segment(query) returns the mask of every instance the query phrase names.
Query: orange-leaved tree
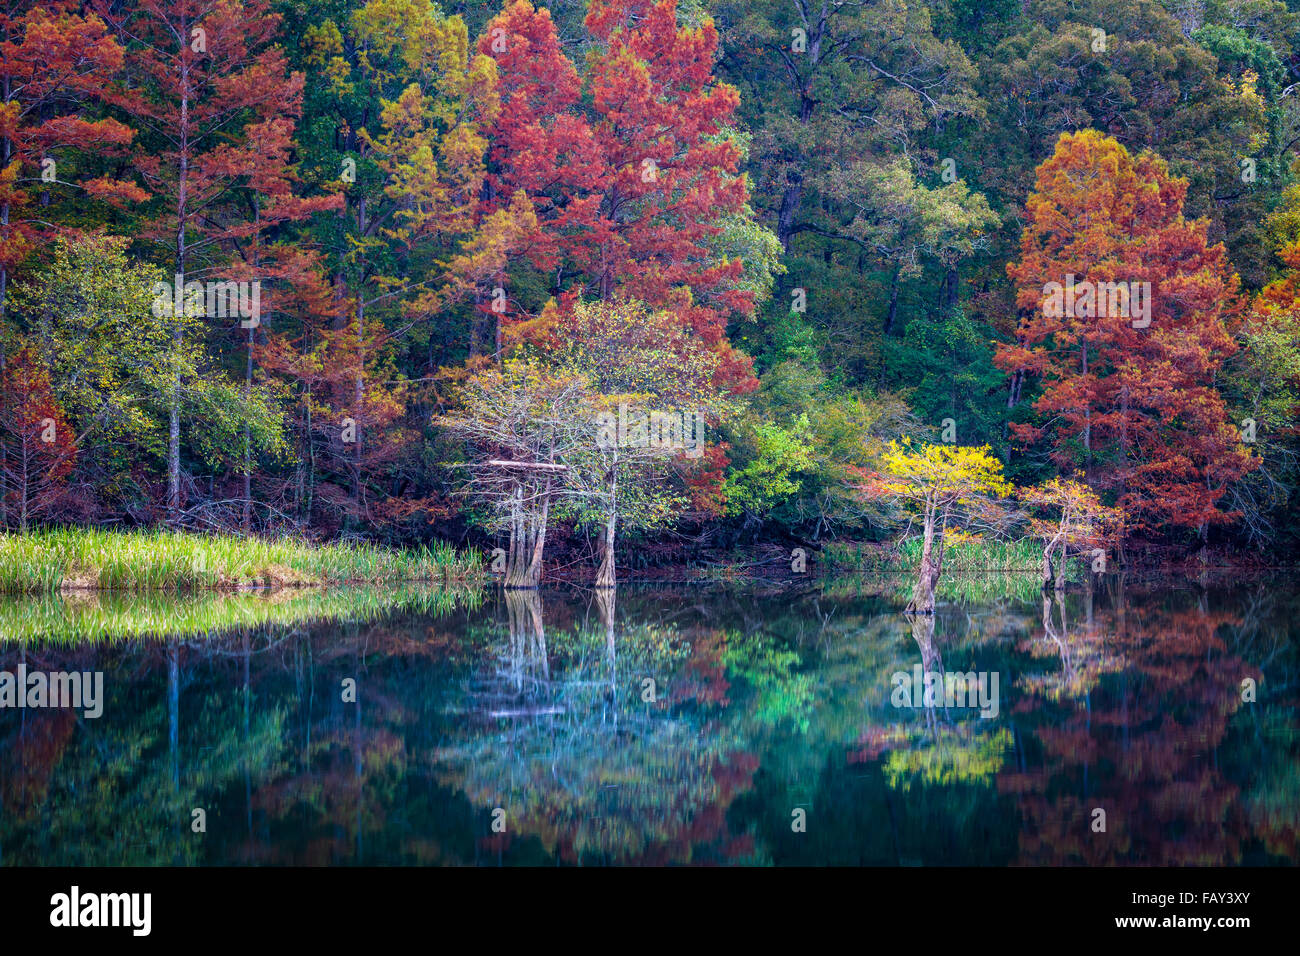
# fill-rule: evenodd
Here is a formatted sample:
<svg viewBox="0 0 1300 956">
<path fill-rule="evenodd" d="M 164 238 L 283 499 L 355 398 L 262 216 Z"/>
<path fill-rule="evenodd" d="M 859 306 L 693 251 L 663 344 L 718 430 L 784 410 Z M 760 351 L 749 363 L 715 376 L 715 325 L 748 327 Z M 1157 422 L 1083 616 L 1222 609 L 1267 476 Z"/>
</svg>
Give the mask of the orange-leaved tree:
<svg viewBox="0 0 1300 956">
<path fill-rule="evenodd" d="M 1206 222 L 1185 220 L 1182 211 L 1188 183 L 1170 175 L 1165 161 L 1147 151 L 1133 158 L 1120 143 L 1094 130 L 1061 135 L 1053 155 L 1038 168 L 1036 186 L 1027 203 L 1020 259 L 1008 266 L 1022 316 L 1014 342 L 1000 344 L 994 361 L 1013 376 L 1013 405 L 1027 380 L 1037 380 L 1040 391 L 1033 403 L 1037 421 L 1011 425 L 1016 437 L 1028 444 L 1045 443 L 1063 473 L 1078 470 L 1093 489 L 1110 492 L 1138 528 L 1185 527 L 1201 532 L 1230 518 L 1220 504 L 1229 486 L 1255 465 L 1229 419 L 1214 380 L 1225 358 L 1235 350 L 1232 332 L 1241 312 L 1237 281 L 1222 245 L 1209 245 Z"/>
<path fill-rule="evenodd" d="M 1018 490 L 1017 499 L 1030 510 L 1030 529 L 1033 536 L 1043 542 L 1043 585 L 1053 584 L 1059 589 L 1064 583 L 1066 557 L 1070 547 L 1102 549 L 1122 526 L 1123 514 L 1119 509 L 1107 507 L 1090 488 L 1080 482 L 1068 479 L 1054 478 L 1035 486 Z M 1059 561 L 1054 569 L 1054 556 L 1059 550 Z"/>
<path fill-rule="evenodd" d="M 296 221 L 325 205 L 319 201 L 299 202 L 291 191 L 290 137 L 301 111 L 303 75 L 288 71 L 284 53 L 275 43 L 280 20 L 267 0 L 141 0 L 124 8 L 106 0 L 95 0 L 95 9 L 127 47 L 126 64 L 131 83 L 105 95 L 142 129 L 134 164 L 153 197 L 139 236 L 155 244 L 177 297 L 192 284 L 262 274 L 288 279 L 294 270 L 275 276 L 263 238 L 275 224 Z M 183 503 L 181 459 L 181 417 L 186 388 L 178 378 L 169 407 L 166 504 L 169 521 L 180 521 Z M 174 344 L 179 352 L 184 342 L 187 314 L 171 308 Z M 256 238 L 254 261 L 232 264 L 232 250 Z"/>
<path fill-rule="evenodd" d="M 0 392 L 5 402 L 6 414 L 0 418 L 0 429 L 9 451 L 4 463 L 7 507 L 16 517 L 21 531 L 27 531 L 31 518 L 49 513 L 66 495 L 66 480 L 75 460 L 76 440 L 60 406 L 54 397 L 48 370 L 35 347 L 23 342 L 9 354 L 0 378 Z"/>
</svg>

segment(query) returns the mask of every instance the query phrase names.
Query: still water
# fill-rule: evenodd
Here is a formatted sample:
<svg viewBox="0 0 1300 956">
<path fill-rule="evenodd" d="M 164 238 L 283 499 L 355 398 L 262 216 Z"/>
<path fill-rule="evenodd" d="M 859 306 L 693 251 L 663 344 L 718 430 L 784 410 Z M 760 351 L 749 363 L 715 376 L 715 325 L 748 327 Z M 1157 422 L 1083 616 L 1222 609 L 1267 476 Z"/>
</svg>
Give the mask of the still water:
<svg viewBox="0 0 1300 956">
<path fill-rule="evenodd" d="M 934 619 L 906 619 L 894 592 L 848 578 L 795 589 L 621 587 L 614 598 L 585 591 L 435 595 L 399 591 L 137 598 L 111 596 L 0 601 L 0 671 L 102 673 L 102 714 L 59 706 L 0 708 L 0 865 L 422 864 L 493 865 L 621 864 L 872 865 L 1294 864 L 1300 856 L 1300 591 L 1288 580 L 1233 584 L 1181 581 L 1144 584 L 1112 577 L 1046 601 L 1029 587 L 945 602 Z"/>
</svg>

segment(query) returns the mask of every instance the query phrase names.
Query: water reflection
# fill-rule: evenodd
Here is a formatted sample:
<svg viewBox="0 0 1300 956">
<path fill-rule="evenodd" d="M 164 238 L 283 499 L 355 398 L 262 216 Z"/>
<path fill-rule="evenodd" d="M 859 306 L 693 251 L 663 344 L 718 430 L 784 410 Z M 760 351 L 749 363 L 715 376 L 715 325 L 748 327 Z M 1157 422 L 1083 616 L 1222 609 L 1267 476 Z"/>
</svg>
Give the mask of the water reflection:
<svg viewBox="0 0 1300 956">
<path fill-rule="evenodd" d="M 1112 577 L 1094 591 L 950 604 L 933 617 L 904 618 L 896 602 L 834 588 L 770 593 L 698 590 L 488 594 L 485 599 L 384 603 L 378 597 L 330 598 L 333 620 L 245 611 L 233 628 L 208 627 L 161 639 L 141 629 L 99 630 L 97 641 L 61 640 L 53 621 L 87 619 L 84 610 L 11 602 L 4 610 L 48 629 L 0 646 L 0 669 L 103 671 L 106 702 L 98 720 L 71 709 L 0 709 L 0 864 L 387 864 L 720 863 L 940 865 L 1292 863 L 1297 859 L 1296 599 L 1287 587 L 1134 586 Z M 995 675 L 999 706 L 982 710 L 942 695 L 899 707 L 899 675 Z M 94 620 L 131 620 L 131 608 L 112 606 Z M 1106 833 L 1091 829 L 1097 808 L 1106 811 Z M 152 621 L 167 609 L 151 605 L 135 617 Z M 1246 679 L 1256 682 L 1257 700 L 1242 700 Z M 215 613 L 192 605 L 175 619 Z"/>
<path fill-rule="evenodd" d="M 1248 745 L 1248 727 L 1266 708 L 1242 703 L 1242 681 L 1264 679 L 1261 671 L 1236 653 L 1245 616 L 1227 604 L 1211 606 L 1207 591 L 1174 595 L 1144 595 L 1142 600 L 1118 602 L 1116 610 L 1080 627 L 1077 638 L 1047 630 L 1062 657 L 1060 676 L 1025 680 L 1030 695 L 1018 705 L 1036 743 L 1035 764 L 998 778 L 1002 792 L 1017 794 L 1025 822 L 1019 860 L 1028 863 L 1073 863 L 1212 864 L 1241 860 L 1251 836 L 1241 789 L 1252 775 L 1237 780 L 1221 771 L 1220 760 L 1235 761 Z M 1095 839 L 1089 828 L 1077 825 L 1099 808 L 1106 812 L 1108 839 Z M 1293 752 L 1282 751 L 1268 758 L 1294 767 Z M 1037 706 L 1036 696 L 1048 697 L 1049 705 Z M 1230 744 L 1230 726 L 1242 731 Z M 1233 719 L 1243 707 L 1249 708 L 1239 723 Z M 1069 627 L 1062 607 L 1061 629 Z"/>
</svg>

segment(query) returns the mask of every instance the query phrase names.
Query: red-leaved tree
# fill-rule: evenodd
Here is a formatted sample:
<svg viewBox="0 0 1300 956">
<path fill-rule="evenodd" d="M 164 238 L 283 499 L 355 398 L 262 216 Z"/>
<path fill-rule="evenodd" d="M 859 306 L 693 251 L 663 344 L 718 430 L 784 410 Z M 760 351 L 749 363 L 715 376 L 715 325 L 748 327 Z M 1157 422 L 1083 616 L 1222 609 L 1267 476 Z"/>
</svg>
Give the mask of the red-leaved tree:
<svg viewBox="0 0 1300 956">
<path fill-rule="evenodd" d="M 287 142 L 301 109 L 303 76 L 288 71 L 283 51 L 274 44 L 280 20 L 266 0 L 140 0 L 123 9 L 105 0 L 97 0 L 97 8 L 128 47 L 125 85 L 109 98 L 141 127 L 136 165 L 154 197 L 154 208 L 140 235 L 162 247 L 172 280 L 181 287 L 192 281 L 212 281 L 238 275 L 282 273 L 281 278 L 291 278 L 297 265 L 274 266 L 262 241 L 268 230 L 280 222 L 304 218 L 320 205 L 300 202 L 288 192 Z M 180 471 L 180 383 L 169 408 L 166 505 L 170 521 L 178 518 L 182 502 Z M 233 248 L 241 242 L 258 250 L 253 262 L 234 263 Z M 181 348 L 182 324 L 177 322 L 174 337 Z"/>
<path fill-rule="evenodd" d="M 1254 465 L 1231 423 L 1214 380 L 1225 358 L 1235 350 L 1231 329 L 1240 316 L 1239 286 L 1222 245 L 1208 245 L 1205 221 L 1187 221 L 1182 214 L 1187 182 L 1171 176 L 1164 161 L 1148 151 L 1134 158 L 1114 139 L 1089 130 L 1060 137 L 1053 155 L 1038 168 L 1036 188 L 1027 201 L 1020 259 L 1008 266 L 1022 316 L 1014 342 L 998 345 L 995 362 L 1013 376 L 1013 402 L 1027 381 L 1037 381 L 1040 391 L 1034 402 L 1035 422 L 1012 424 L 1016 437 L 1026 444 L 1044 444 L 1062 473 L 1081 472 L 1090 486 L 1110 491 L 1138 528 L 1182 527 L 1205 531 L 1229 517 L 1219 505 L 1229 485 Z"/>
<path fill-rule="evenodd" d="M 65 498 L 67 477 L 75 462 L 76 440 L 62 410 L 53 395 L 48 371 L 34 347 L 24 342 L 11 352 L 0 377 L 0 392 L 3 396 L 6 412 L 0 419 L 0 428 L 8 451 L 4 463 L 7 511 L 15 516 L 20 530 L 26 531 L 32 518 L 50 513 Z"/>
<path fill-rule="evenodd" d="M 678 25 L 675 0 L 591 0 L 585 24 L 594 48 L 581 73 L 563 51 L 548 11 L 535 9 L 528 0 L 513 0 L 484 30 L 479 49 L 496 59 L 502 108 L 489 132 L 491 143 L 489 190 L 498 203 L 508 201 L 522 188 L 533 202 L 538 224 L 526 247 L 534 264 L 555 275 L 552 292 L 611 298 L 619 292 L 654 307 L 668 309 L 720 354 L 718 381 L 736 393 L 756 387 L 749 358 L 733 349 L 725 336 L 730 317 L 754 313 L 754 295 L 741 284 L 742 263 L 719 254 L 710 244 L 722 233 L 721 221 L 744 212 L 748 196 L 745 180 L 739 173 L 740 149 L 727 134 L 735 122 L 738 92 L 712 75 L 718 37 L 711 20 L 695 28 Z"/>
</svg>

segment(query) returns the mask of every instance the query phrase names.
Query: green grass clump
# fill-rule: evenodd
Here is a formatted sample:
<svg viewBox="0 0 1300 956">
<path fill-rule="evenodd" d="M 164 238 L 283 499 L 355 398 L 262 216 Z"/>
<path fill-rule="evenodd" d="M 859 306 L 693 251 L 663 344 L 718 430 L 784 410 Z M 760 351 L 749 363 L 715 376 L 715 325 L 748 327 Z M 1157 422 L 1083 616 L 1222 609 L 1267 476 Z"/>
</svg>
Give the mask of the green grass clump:
<svg viewBox="0 0 1300 956">
<path fill-rule="evenodd" d="M 354 542 L 315 544 L 292 538 L 269 539 L 228 535 L 201 535 L 170 531 L 116 531 L 81 528 L 55 528 L 22 534 L 0 533 L 0 593 L 42 594 L 72 589 L 166 591 L 342 584 L 389 584 L 399 582 L 463 582 L 479 576 L 482 566 L 476 553 L 461 554 L 445 542 L 412 550 L 398 550 Z"/>
<path fill-rule="evenodd" d="M 1012 542 L 981 539 L 979 540 L 951 542 L 945 546 L 943 557 L 943 572 L 993 572 L 1002 573 L 1025 572 L 1039 573 L 1042 565 L 1042 545 L 1033 539 Z M 899 549 L 898 566 L 911 570 L 919 569 L 924 541 L 918 537 L 907 539 Z"/>
<path fill-rule="evenodd" d="M 982 539 L 949 541 L 944 550 L 942 574 L 935 593 L 939 600 L 975 604 L 1005 600 L 1032 601 L 1038 596 L 1041 586 L 1041 544 L 1031 540 L 1012 542 Z M 853 575 L 860 588 L 904 604 L 909 600 L 921 559 L 923 541 L 919 536 L 907 539 L 896 549 L 852 542 L 833 542 L 824 546 L 823 559 L 829 567 L 861 572 L 867 576 Z"/>
<path fill-rule="evenodd" d="M 1042 545 L 1033 539 L 1012 542 L 984 539 L 950 542 L 944 547 L 943 572 L 991 572 L 1002 573 L 1025 572 L 1039 573 L 1042 563 Z M 907 538 L 896 550 L 853 542 L 833 542 L 825 544 L 821 557 L 831 567 L 850 570 L 913 572 L 919 568 L 923 543 L 921 536 Z"/>
</svg>

